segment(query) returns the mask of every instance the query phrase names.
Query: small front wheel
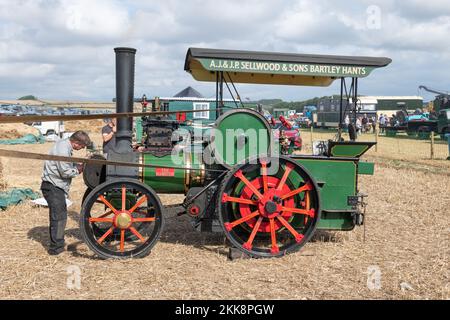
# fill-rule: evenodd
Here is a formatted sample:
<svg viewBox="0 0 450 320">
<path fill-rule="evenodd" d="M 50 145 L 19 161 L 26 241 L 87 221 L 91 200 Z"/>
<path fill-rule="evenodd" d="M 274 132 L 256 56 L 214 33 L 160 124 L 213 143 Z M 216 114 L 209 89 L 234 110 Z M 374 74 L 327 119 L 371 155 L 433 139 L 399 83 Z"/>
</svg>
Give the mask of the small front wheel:
<svg viewBox="0 0 450 320">
<path fill-rule="evenodd" d="M 128 179 L 118 179 L 116 180 L 108 181 L 98 186 L 88 194 L 83 204 L 80 216 L 80 228 L 83 239 L 90 249 L 103 258 L 121 258 L 142 257 L 148 255 L 160 236 L 164 224 L 163 213 L 164 209 L 157 195 L 151 188 L 136 180 Z"/>
</svg>

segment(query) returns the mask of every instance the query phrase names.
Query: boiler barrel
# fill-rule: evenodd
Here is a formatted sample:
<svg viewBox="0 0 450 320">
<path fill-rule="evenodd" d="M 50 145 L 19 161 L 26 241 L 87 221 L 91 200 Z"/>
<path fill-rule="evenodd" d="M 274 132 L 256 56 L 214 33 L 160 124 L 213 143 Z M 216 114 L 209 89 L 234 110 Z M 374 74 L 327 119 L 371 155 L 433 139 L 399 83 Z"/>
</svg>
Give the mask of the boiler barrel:
<svg viewBox="0 0 450 320">
<path fill-rule="evenodd" d="M 142 181 L 153 188 L 157 193 L 185 194 L 190 187 L 197 186 L 201 186 L 204 180 L 204 171 L 195 170 L 204 167 L 200 160 L 201 154 L 189 151 L 181 150 L 180 151 L 172 154 L 162 155 L 151 153 L 143 153 L 141 161 L 145 164 L 150 164 L 158 167 L 152 168 L 144 168 L 141 173 L 142 175 Z M 177 169 L 178 168 L 191 168 L 194 170 Z"/>
</svg>

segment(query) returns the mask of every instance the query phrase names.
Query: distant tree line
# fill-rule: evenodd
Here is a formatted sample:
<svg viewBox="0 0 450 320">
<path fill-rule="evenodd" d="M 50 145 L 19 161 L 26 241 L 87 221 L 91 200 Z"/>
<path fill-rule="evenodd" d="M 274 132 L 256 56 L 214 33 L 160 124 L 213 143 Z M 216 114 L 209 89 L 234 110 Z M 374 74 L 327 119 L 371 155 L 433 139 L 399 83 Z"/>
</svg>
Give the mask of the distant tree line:
<svg viewBox="0 0 450 320">
<path fill-rule="evenodd" d="M 281 99 L 263 99 L 255 102 L 263 105 L 268 112 L 273 113 L 273 109 L 283 109 L 296 110 L 296 112 L 302 112 L 305 106 L 317 106 L 320 100 L 326 98 L 330 98 L 330 96 L 324 96 L 320 97 L 315 97 L 311 99 L 300 101 L 284 101 Z M 340 95 L 333 95 L 332 97 L 336 99 L 340 98 Z"/>
<path fill-rule="evenodd" d="M 28 95 L 18 98 L 18 100 L 38 100 L 38 98 L 33 95 Z"/>
</svg>

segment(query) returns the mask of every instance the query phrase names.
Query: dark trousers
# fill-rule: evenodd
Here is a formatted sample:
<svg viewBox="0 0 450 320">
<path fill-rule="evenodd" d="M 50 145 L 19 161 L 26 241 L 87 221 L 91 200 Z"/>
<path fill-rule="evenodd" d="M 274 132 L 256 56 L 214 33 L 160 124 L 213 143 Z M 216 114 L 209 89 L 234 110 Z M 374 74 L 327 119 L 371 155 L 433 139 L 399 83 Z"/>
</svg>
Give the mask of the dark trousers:
<svg viewBox="0 0 450 320">
<path fill-rule="evenodd" d="M 41 188 L 43 195 L 47 202 L 49 207 L 49 226 L 50 244 L 49 249 L 55 251 L 60 251 L 64 250 L 64 235 L 67 219 L 67 208 L 66 204 L 65 193 L 63 189 L 59 188 L 48 182 L 42 181 Z"/>
</svg>

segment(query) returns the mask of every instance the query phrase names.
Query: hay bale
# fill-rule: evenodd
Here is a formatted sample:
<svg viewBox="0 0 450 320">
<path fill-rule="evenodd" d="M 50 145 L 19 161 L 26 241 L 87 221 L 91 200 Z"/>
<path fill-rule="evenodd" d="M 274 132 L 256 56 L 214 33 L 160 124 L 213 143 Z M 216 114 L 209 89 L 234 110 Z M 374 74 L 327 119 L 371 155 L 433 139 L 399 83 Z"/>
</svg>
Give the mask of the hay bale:
<svg viewBox="0 0 450 320">
<path fill-rule="evenodd" d="M 64 122 L 65 131 L 68 132 L 74 132 L 78 130 L 83 130 L 89 133 L 99 133 L 100 135 L 102 128 L 105 124 L 102 119 L 94 119 L 96 120 L 91 120 L 79 121 L 81 120 L 73 121 L 68 121 Z"/>
<path fill-rule="evenodd" d="M 14 123 L 16 124 L 2 124 L 1 128 L 0 129 L 0 139 L 17 139 L 22 137 L 28 134 L 32 134 L 36 136 L 40 135 L 39 134 L 39 130 L 35 128 L 28 125 Z"/>
</svg>

